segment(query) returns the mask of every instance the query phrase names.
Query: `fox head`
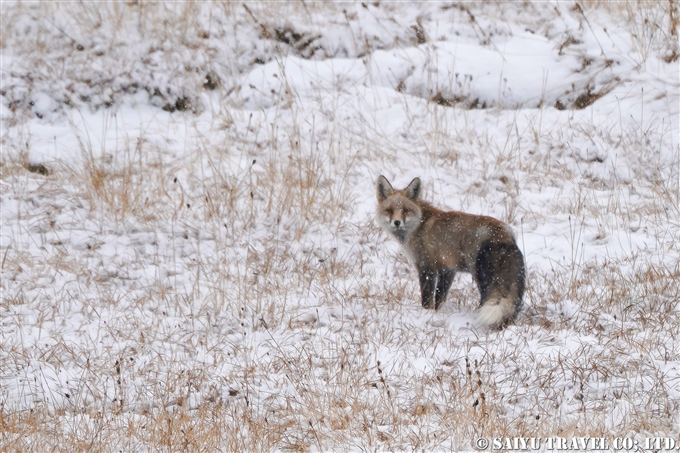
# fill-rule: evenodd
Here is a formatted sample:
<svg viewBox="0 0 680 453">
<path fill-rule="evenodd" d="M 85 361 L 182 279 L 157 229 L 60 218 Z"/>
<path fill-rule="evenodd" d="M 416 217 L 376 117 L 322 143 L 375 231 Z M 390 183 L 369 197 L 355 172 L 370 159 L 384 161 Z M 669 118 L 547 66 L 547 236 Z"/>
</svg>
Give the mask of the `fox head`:
<svg viewBox="0 0 680 453">
<path fill-rule="evenodd" d="M 390 183 L 382 174 L 377 180 L 376 184 L 378 203 L 378 222 L 382 228 L 394 234 L 402 243 L 406 241 L 411 233 L 419 226 L 422 218 L 422 213 L 419 203 L 419 198 L 421 191 L 422 184 L 419 178 L 413 179 L 409 185 L 403 190 L 394 190 Z"/>
</svg>

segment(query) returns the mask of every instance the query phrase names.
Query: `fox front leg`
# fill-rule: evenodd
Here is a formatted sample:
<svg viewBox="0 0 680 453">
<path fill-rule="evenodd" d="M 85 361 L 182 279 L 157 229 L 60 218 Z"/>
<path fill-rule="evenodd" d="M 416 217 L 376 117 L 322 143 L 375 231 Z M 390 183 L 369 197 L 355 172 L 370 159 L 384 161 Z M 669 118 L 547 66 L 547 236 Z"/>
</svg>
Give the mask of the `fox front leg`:
<svg viewBox="0 0 680 453">
<path fill-rule="evenodd" d="M 419 278 L 421 290 L 421 301 L 423 308 L 429 309 L 430 308 L 435 308 L 435 295 L 437 284 L 437 273 L 434 271 L 426 269 L 421 269 L 419 272 Z"/>
<path fill-rule="evenodd" d="M 447 269 L 439 271 L 437 284 L 435 294 L 435 309 L 439 309 L 441 305 L 445 300 L 452 283 L 455 276 L 455 271 Z"/>
</svg>

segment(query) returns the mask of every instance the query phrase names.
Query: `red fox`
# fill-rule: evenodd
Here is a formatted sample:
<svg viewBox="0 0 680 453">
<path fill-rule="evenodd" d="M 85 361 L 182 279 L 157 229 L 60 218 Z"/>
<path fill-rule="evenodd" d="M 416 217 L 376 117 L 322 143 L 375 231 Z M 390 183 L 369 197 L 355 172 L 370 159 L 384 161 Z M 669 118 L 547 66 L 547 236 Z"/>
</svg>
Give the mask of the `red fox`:
<svg viewBox="0 0 680 453">
<path fill-rule="evenodd" d="M 378 203 L 378 222 L 382 228 L 391 233 L 399 240 L 418 272 L 421 291 L 421 301 L 424 308 L 438 309 L 445 300 L 456 272 L 470 272 L 476 280 L 481 296 L 481 305 L 478 320 L 489 327 L 502 328 L 516 316 L 521 307 L 525 284 L 525 268 L 523 256 L 516 243 L 513 232 L 508 225 L 492 217 L 469 214 L 455 211 L 445 212 L 420 199 L 422 183 L 417 177 L 403 190 L 395 190 L 384 176 L 380 176 L 376 183 Z"/>
</svg>

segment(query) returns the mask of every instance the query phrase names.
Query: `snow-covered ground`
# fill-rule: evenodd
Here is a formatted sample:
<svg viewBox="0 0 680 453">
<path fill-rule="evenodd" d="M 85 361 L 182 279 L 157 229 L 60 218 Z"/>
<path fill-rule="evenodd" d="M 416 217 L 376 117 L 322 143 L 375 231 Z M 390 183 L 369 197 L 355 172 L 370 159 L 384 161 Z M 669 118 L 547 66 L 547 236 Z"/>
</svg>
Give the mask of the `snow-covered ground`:
<svg viewBox="0 0 680 453">
<path fill-rule="evenodd" d="M 1 3 L 1 159 L 0 450 L 194 451 L 472 449 L 478 437 L 516 436 L 679 437 L 680 433 L 680 165 L 678 9 L 674 2 L 581 4 L 562 2 L 520 3 L 362 2 Z M 400 188 L 419 175 L 434 206 L 494 216 L 513 226 L 529 270 L 524 309 L 517 322 L 501 332 L 489 331 L 474 320 L 479 295 L 469 275 L 458 275 L 447 302 L 438 313 L 420 308 L 417 278 L 395 240 L 375 227 L 375 181 L 382 173 Z"/>
</svg>

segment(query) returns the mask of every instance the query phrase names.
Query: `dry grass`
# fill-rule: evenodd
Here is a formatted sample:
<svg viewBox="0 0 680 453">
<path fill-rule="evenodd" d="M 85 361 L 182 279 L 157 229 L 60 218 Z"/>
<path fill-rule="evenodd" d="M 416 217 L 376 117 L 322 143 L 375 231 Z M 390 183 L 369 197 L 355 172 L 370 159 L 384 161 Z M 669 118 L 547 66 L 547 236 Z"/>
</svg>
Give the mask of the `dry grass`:
<svg viewBox="0 0 680 453">
<path fill-rule="evenodd" d="M 80 122 L 72 122 L 74 159 L 44 163 L 49 172 L 31 171 L 30 148 L 37 145 L 25 124 L 33 110 L 17 107 L 3 135 L 0 194 L 12 217 L 3 215 L 0 370 L 0 451 L 199 451 L 469 449 L 477 437 L 679 435 L 678 312 L 680 183 L 677 166 L 661 157 L 660 149 L 678 125 L 654 123 L 645 130 L 601 129 L 584 114 L 548 112 L 466 111 L 424 102 L 416 112 L 404 97 L 405 124 L 421 125 L 400 135 L 381 131 L 373 112 L 354 111 L 354 126 L 330 119 L 326 108 L 299 104 L 291 94 L 270 112 L 246 112 L 234 90 L 240 61 L 210 58 L 215 30 L 203 30 L 204 12 L 195 1 L 174 9 L 143 3 L 94 5 L 42 4 L 37 8 L 49 18 L 70 10 L 83 35 L 104 26 L 119 34 L 131 20 L 165 44 L 186 46 L 210 64 L 229 66 L 213 91 L 223 109 L 203 97 L 204 73 L 181 64 L 168 84 L 134 88 L 157 94 L 159 110 L 187 96 L 195 108 L 168 114 L 165 134 L 112 122 L 106 130 L 117 139 L 94 138 Z M 405 256 L 372 223 L 372 179 L 380 169 L 435 168 L 426 180 L 427 196 L 437 204 L 496 215 L 516 227 L 529 268 L 526 307 L 515 325 L 502 332 L 485 332 L 472 322 L 478 295 L 469 277 L 459 277 L 441 313 L 424 312 L 418 305 L 418 288 Z M 60 39 L 77 43 L 62 59 L 50 57 L 48 36 L 19 45 L 13 28 L 2 25 L 1 45 L 31 54 L 41 77 L 83 52 L 95 52 L 98 44 L 78 50 L 79 37 L 52 31 Z M 654 59 L 673 43 L 671 31 L 632 20 L 640 55 Z M 228 18 L 243 15 L 259 35 L 276 26 L 276 14 L 257 3 L 249 9 L 228 2 L 212 4 Z M 676 5 L 670 7 L 620 4 L 621 14 L 661 22 Z M 134 95 L 120 86 L 108 94 L 102 81 L 81 104 L 93 108 Z M 279 7 L 303 17 L 324 12 L 319 4 L 286 4 Z M 277 59 L 276 44 L 296 37 L 291 31 L 262 52 Z M 604 170 L 597 159 L 613 162 L 612 149 L 625 164 Z M 592 141 L 591 155 L 572 146 L 575 140 Z M 586 14 L 598 14 L 604 5 L 588 4 Z M 174 143 L 176 129 L 186 130 L 183 143 Z M 25 5 L 18 5 L 7 17 L 19 16 Z M 310 52 L 309 38 L 296 52 Z M 246 36 L 253 31 L 234 20 Z M 345 99 L 338 95 L 338 116 Z"/>
</svg>

